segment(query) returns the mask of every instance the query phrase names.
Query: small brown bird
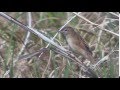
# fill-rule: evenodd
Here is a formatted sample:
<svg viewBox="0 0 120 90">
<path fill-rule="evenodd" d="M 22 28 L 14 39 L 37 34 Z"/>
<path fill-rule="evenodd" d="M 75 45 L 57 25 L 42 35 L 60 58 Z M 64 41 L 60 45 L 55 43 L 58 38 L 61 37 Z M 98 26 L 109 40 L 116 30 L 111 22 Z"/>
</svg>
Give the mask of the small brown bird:
<svg viewBox="0 0 120 90">
<path fill-rule="evenodd" d="M 82 56 L 87 59 L 93 64 L 94 63 L 94 59 L 92 55 L 92 53 L 90 49 L 82 37 L 76 32 L 74 30 L 72 27 L 66 26 L 68 27 L 65 27 L 60 31 L 66 38 L 68 44 L 72 50 L 74 52 L 78 54 L 84 55 Z"/>
</svg>

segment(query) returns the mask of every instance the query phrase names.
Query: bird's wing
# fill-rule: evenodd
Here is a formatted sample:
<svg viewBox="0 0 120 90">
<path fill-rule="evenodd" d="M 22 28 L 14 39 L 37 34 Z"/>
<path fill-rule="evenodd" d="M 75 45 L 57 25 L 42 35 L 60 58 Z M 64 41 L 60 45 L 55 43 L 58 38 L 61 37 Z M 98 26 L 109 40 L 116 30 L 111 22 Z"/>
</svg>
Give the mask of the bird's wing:
<svg viewBox="0 0 120 90">
<path fill-rule="evenodd" d="M 87 51 L 92 55 L 92 52 L 89 47 L 81 36 L 78 38 L 83 42 L 80 42 L 81 48 L 82 46 L 84 50 Z"/>
</svg>

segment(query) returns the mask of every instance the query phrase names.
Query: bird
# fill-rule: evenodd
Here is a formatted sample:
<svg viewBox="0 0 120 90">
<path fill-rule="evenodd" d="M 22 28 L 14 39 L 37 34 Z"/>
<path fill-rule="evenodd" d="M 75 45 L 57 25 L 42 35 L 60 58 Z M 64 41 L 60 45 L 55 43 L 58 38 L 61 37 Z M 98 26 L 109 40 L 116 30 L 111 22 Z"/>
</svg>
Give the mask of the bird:
<svg viewBox="0 0 120 90">
<path fill-rule="evenodd" d="M 69 27 L 71 26 L 67 26 L 65 27 L 59 31 L 60 33 L 64 35 L 69 46 L 71 50 L 79 55 L 81 54 L 83 57 L 90 61 L 91 64 L 94 64 L 94 57 L 92 56 L 92 52 L 89 47 L 88 45 L 82 37 L 82 36 L 77 33 L 74 29 L 75 28 Z"/>
</svg>

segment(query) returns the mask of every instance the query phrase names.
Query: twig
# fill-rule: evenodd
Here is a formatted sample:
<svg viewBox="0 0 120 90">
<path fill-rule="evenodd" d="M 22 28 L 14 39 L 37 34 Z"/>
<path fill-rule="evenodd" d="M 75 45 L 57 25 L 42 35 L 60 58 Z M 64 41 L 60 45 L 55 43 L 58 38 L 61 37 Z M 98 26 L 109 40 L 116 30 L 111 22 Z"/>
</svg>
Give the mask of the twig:
<svg viewBox="0 0 120 90">
<path fill-rule="evenodd" d="M 73 12 L 73 13 L 84 20 L 93 25 L 94 25 L 102 30 L 106 31 L 114 35 L 119 36 L 119 34 L 113 32 L 102 27 L 98 24 L 94 23 L 87 19 L 83 16 L 80 15 L 80 14 Z"/>
<path fill-rule="evenodd" d="M 73 12 L 73 13 L 82 19 L 93 25 L 99 25 L 97 24 L 96 24 L 87 19 L 79 14 L 75 12 Z"/>
<path fill-rule="evenodd" d="M 110 33 L 119 37 L 119 34 L 113 32 L 104 28 L 103 27 L 102 29 L 100 25 L 96 27 L 100 28 L 102 30 L 103 30 Z"/>
<path fill-rule="evenodd" d="M 41 52 L 41 50 L 35 52 L 34 53 L 30 53 L 26 55 L 19 56 L 18 60 L 26 60 L 32 57 L 40 54 Z M 42 50 L 42 52 L 43 52 L 43 51 Z"/>
<path fill-rule="evenodd" d="M 112 12 L 108 12 L 111 14 L 118 17 L 120 16 Z"/>
<path fill-rule="evenodd" d="M 25 48 L 27 43 L 28 43 L 28 40 L 30 36 L 30 32 L 28 30 L 27 33 L 24 43 L 24 44 L 21 49 L 16 60 L 20 59 L 19 58 L 19 57 Z M 32 25 L 32 19 L 31 12 L 28 12 L 28 16 L 27 20 L 28 22 L 28 26 L 31 27 Z"/>
<path fill-rule="evenodd" d="M 102 33 L 102 29 L 101 31 L 99 31 L 97 42 L 95 49 L 96 50 L 97 49 L 100 42 L 101 37 Z"/>
<path fill-rule="evenodd" d="M 51 52 L 50 50 L 50 55 L 48 61 L 48 62 L 44 71 L 42 75 L 42 78 L 46 77 L 44 76 L 47 69 L 50 64 L 51 56 Z"/>
</svg>

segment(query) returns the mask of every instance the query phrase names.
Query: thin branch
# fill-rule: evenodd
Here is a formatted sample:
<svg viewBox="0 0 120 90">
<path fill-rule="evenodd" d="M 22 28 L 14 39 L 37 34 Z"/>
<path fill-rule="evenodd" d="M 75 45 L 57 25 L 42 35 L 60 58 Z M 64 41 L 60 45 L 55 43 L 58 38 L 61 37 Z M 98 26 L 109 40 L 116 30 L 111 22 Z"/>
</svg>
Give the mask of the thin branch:
<svg viewBox="0 0 120 90">
<path fill-rule="evenodd" d="M 28 43 L 29 38 L 30 36 L 30 32 L 28 30 L 27 33 L 24 43 L 24 44 L 21 49 L 16 60 L 18 60 L 20 55 L 21 55 L 25 48 L 27 43 Z M 31 27 L 32 25 L 32 19 L 31 12 L 28 12 L 27 16 L 28 18 L 27 17 L 28 26 Z"/>
<path fill-rule="evenodd" d="M 89 23 L 93 25 L 99 25 L 95 23 L 94 23 L 87 19 L 83 16 L 82 17 L 79 13 L 73 12 L 73 13 L 82 19 Z"/>
<path fill-rule="evenodd" d="M 96 51 L 98 47 L 99 43 L 100 45 L 101 34 L 102 36 L 102 31 L 103 30 L 99 31 L 97 42 L 95 49 Z"/>
<path fill-rule="evenodd" d="M 51 56 L 51 52 L 50 50 L 50 55 L 48 61 L 48 62 L 44 71 L 42 75 L 42 78 L 45 78 L 45 76 L 44 76 L 46 71 L 50 64 Z"/>
<path fill-rule="evenodd" d="M 118 17 L 120 16 L 112 12 L 108 12 L 111 14 Z"/>
<path fill-rule="evenodd" d="M 93 25 L 94 25 L 102 30 L 106 31 L 114 35 L 119 36 L 119 34 L 113 32 L 102 27 L 98 24 L 94 23 L 83 16 L 82 16 L 79 14 L 75 12 L 73 12 L 73 13 L 82 19 Z"/>
<path fill-rule="evenodd" d="M 113 32 L 104 28 L 103 29 L 100 25 L 96 27 L 101 28 L 99 29 L 103 30 L 110 33 L 119 37 L 119 34 Z"/>
</svg>

